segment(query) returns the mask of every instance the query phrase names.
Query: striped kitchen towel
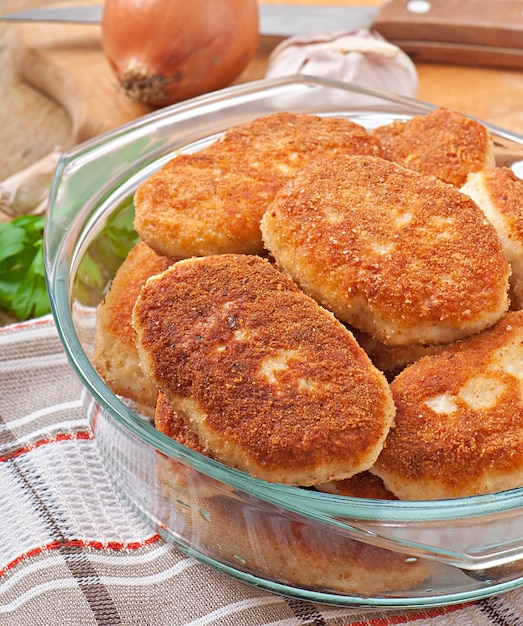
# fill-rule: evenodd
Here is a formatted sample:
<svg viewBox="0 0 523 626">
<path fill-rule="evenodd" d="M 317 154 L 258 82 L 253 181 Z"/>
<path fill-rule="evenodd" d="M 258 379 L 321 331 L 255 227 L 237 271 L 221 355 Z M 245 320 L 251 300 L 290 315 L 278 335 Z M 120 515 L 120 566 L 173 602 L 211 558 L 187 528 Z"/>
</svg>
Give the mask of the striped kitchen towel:
<svg viewBox="0 0 523 626">
<path fill-rule="evenodd" d="M 97 625 L 168 626 L 241 625 L 390 626 L 407 623 L 422 626 L 523 626 L 523 591 L 516 591 L 467 605 L 422 610 L 388 611 L 370 608 L 342 608 L 309 603 L 273 594 L 231 579 L 188 556 L 165 541 L 139 517 L 114 488 L 103 467 L 84 412 L 81 388 L 65 358 L 51 316 L 0 328 L 0 624 L 4 626 L 84 626 Z"/>
</svg>

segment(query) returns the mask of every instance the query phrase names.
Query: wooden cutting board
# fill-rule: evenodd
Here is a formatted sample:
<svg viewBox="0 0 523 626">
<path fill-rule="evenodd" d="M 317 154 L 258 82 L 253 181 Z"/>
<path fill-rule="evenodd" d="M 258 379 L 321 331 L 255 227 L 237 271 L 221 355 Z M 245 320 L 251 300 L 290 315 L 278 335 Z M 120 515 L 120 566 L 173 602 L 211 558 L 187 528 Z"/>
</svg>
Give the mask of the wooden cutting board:
<svg viewBox="0 0 523 626">
<path fill-rule="evenodd" d="M 72 120 L 74 141 L 81 142 L 152 111 L 144 104 L 134 102 L 118 90 L 115 78 L 102 51 L 99 25 L 21 23 L 17 25 L 12 42 L 13 63 L 18 74 L 25 81 L 53 98 L 67 111 Z M 418 97 L 422 100 L 449 107 L 480 118 L 517 133 L 523 134 L 523 71 L 417 63 L 419 82 Z M 255 57 L 235 83 L 263 78 L 270 53 L 281 39 L 262 36 Z M 321 4 L 320 0 L 287 0 L 289 4 L 296 2 Z M 367 0 L 364 4 L 375 4 L 376 0 Z M 324 0 L 335 4 L 339 0 Z M 345 0 L 348 5 L 354 2 Z"/>
<path fill-rule="evenodd" d="M 132 101 L 118 90 L 114 77 L 101 49 L 99 25 L 55 24 L 22 23 L 17 25 L 12 44 L 13 61 L 17 72 L 25 81 L 52 97 L 67 110 L 72 120 L 75 139 L 80 142 L 151 111 L 149 107 Z"/>
<path fill-rule="evenodd" d="M 147 105 L 133 101 L 119 89 L 113 73 L 102 51 L 100 25 L 22 23 L 17 26 L 12 45 L 13 60 L 17 73 L 28 83 L 54 98 L 69 114 L 72 120 L 74 137 L 78 143 L 153 111 Z M 281 39 L 262 36 L 260 40 L 256 56 L 247 68 L 235 82 L 242 82 L 263 78 L 267 59 L 271 51 Z"/>
</svg>

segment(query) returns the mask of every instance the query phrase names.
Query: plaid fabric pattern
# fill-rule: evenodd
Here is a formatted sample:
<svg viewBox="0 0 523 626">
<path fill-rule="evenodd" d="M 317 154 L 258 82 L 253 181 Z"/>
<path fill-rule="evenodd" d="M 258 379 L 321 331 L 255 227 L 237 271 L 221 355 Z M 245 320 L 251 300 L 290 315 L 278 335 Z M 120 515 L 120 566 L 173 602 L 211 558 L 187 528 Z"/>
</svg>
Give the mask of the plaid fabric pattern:
<svg viewBox="0 0 523 626">
<path fill-rule="evenodd" d="M 50 317 L 0 328 L 0 625 L 5 626 L 85 626 L 96 625 L 168 626 L 241 625 L 388 626 L 411 623 L 421 626 L 523 626 L 523 590 L 463 606 L 399 612 L 364 608 L 351 609 L 319 605 L 279 596 L 242 584 L 207 567 L 162 540 L 115 491 L 99 459 L 82 404 L 82 390 L 68 364 Z"/>
</svg>

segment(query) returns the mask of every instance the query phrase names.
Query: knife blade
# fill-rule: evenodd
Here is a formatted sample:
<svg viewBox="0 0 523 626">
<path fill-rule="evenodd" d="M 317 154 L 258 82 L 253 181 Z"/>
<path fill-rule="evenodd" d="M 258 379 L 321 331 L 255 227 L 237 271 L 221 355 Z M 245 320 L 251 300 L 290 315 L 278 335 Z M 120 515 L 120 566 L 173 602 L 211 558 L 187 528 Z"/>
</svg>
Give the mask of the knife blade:
<svg viewBox="0 0 523 626">
<path fill-rule="evenodd" d="M 347 7 L 333 6 L 293 5 L 268 5 L 260 4 L 260 32 L 267 35 L 283 36 L 311 34 L 322 31 L 343 28 L 340 24 L 347 24 L 351 28 L 367 28 L 371 26 L 377 12 L 377 7 L 367 6 L 351 6 Z M 102 18 L 103 5 L 92 5 L 54 6 L 22 11 L 0 15 L 0 20 L 5 21 L 68 22 L 77 23 L 100 23 Z"/>
<path fill-rule="evenodd" d="M 325 31 L 356 29 L 373 29 L 408 53 L 417 62 L 433 62 L 523 69 L 523 0 L 415 0 L 388 0 L 383 6 L 337 6 L 260 4 L 260 30 L 262 34 L 284 37 L 313 34 Z M 52 6 L 0 15 L 0 21 L 61 22 L 91 24 L 101 23 L 103 5 L 96 5 Z"/>
</svg>

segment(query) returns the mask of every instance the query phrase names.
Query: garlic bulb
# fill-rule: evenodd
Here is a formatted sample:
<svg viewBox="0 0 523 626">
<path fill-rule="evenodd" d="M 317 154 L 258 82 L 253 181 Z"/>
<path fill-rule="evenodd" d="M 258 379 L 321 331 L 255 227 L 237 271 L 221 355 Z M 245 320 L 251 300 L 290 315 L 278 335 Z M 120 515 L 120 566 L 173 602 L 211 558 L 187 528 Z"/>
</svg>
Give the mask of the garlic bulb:
<svg viewBox="0 0 523 626">
<path fill-rule="evenodd" d="M 363 30 L 353 30 L 318 34 L 305 37 L 293 37 L 285 40 L 276 47 L 269 58 L 268 66 L 265 76 L 269 78 L 297 74 L 304 74 L 329 78 L 358 84 L 371 89 L 391 92 L 410 97 L 416 96 L 418 85 L 418 77 L 414 63 L 399 47 L 387 41 L 379 33 Z"/>
<path fill-rule="evenodd" d="M 42 215 L 47 208 L 48 196 L 55 169 L 61 156 L 61 150 L 56 148 L 36 162 L 0 182 L 0 221 L 9 221 L 15 217 L 26 214 Z"/>
</svg>

